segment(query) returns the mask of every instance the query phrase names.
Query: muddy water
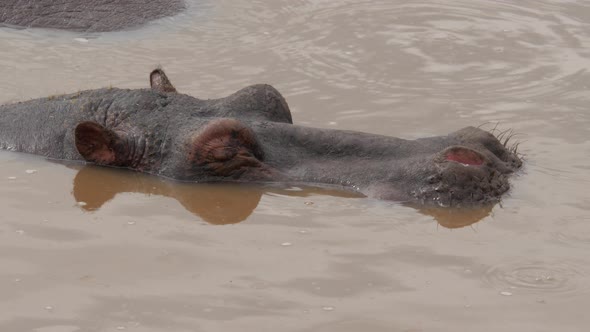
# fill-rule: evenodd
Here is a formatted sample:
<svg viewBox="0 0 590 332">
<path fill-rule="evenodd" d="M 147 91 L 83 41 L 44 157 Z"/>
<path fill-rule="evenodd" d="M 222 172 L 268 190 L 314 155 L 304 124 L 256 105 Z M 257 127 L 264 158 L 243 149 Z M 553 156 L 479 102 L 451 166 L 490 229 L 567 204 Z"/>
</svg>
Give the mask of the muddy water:
<svg viewBox="0 0 590 332">
<path fill-rule="evenodd" d="M 0 29 L 0 103 L 106 86 L 137 88 L 147 86 L 147 72 L 160 63 L 180 91 L 204 98 L 222 97 L 252 83 L 269 82 L 285 94 L 297 123 L 317 127 L 350 129 L 409 138 L 444 134 L 470 124 L 514 130 L 526 160 L 525 168 L 512 181 L 513 188 L 501 205 L 470 211 L 431 210 L 368 199 L 334 188 L 243 186 L 186 186 L 132 173 L 75 164 L 65 164 L 9 152 L 0 152 L 0 331 L 74 332 L 87 331 L 586 331 L 590 323 L 587 309 L 590 304 L 590 176 L 590 92 L 590 4 L 584 1 L 435 1 L 223 0 L 190 2 L 188 12 L 129 32 L 88 35 L 53 31 Z"/>
</svg>

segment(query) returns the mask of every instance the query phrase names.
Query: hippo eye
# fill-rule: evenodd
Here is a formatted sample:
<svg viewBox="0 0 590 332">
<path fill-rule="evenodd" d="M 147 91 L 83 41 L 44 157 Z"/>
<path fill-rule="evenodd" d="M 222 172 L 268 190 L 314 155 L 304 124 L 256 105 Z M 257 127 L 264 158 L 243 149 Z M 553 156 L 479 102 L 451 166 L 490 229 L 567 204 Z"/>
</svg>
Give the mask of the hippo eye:
<svg viewBox="0 0 590 332">
<path fill-rule="evenodd" d="M 250 169 L 263 168 L 263 164 L 264 154 L 259 144 L 253 131 L 238 120 L 232 119 L 222 119 L 210 122 L 194 139 L 193 137 L 190 159 L 194 165 L 201 166 L 208 170 L 213 175 L 228 177 L 239 177 L 245 172 Z"/>
</svg>

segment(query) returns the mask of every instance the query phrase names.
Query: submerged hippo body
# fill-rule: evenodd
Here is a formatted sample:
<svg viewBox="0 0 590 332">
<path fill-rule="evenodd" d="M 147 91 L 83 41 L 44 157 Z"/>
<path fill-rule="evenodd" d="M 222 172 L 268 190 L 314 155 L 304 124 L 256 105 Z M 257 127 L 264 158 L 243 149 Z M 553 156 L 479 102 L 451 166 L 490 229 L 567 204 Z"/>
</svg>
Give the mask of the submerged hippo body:
<svg viewBox="0 0 590 332">
<path fill-rule="evenodd" d="M 147 1 L 139 0 L 1 0 L 0 5 L 0 23 L 12 26 L 48 28 L 88 32 L 101 32 L 122 30 L 128 28 L 138 26 L 156 19 L 177 14 L 185 8 L 184 0 L 151 0 Z"/>
<path fill-rule="evenodd" d="M 211 100 L 202 100 L 178 93 L 160 69 L 150 74 L 152 89 L 127 90 L 112 88 L 86 91 L 68 95 L 39 99 L 0 107 L 0 148 L 30 153 L 58 159 L 81 160 L 109 166 L 122 167 L 184 181 L 208 182 L 225 181 L 296 182 L 347 186 L 368 196 L 383 199 L 429 202 L 445 206 L 467 205 L 497 200 L 509 188 L 508 175 L 521 166 L 521 160 L 488 132 L 470 126 L 445 136 L 409 140 L 357 132 L 293 126 L 289 109 L 281 94 L 269 85 L 257 85 L 245 88 L 226 98 Z"/>
</svg>

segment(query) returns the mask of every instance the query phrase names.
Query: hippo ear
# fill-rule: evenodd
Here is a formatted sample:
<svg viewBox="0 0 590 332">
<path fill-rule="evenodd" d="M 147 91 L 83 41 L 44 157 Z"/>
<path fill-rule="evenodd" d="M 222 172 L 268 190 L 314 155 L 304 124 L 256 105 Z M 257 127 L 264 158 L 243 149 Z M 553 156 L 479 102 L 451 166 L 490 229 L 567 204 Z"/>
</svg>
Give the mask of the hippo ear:
<svg viewBox="0 0 590 332">
<path fill-rule="evenodd" d="M 472 149 L 466 147 L 460 146 L 451 146 L 440 153 L 438 157 L 440 161 L 450 161 L 460 163 L 467 166 L 478 166 L 482 165 L 486 163 L 486 157 L 480 153 Z"/>
<path fill-rule="evenodd" d="M 114 132 L 105 128 L 99 124 L 94 122 L 83 122 L 78 124 L 75 130 L 75 144 L 78 151 L 83 158 L 87 161 L 103 165 L 124 166 L 124 162 L 126 154 L 125 149 L 126 145 L 124 139 Z"/>
<path fill-rule="evenodd" d="M 176 90 L 162 69 L 158 68 L 150 72 L 150 83 L 152 90 L 162 93 L 176 93 Z"/>
</svg>

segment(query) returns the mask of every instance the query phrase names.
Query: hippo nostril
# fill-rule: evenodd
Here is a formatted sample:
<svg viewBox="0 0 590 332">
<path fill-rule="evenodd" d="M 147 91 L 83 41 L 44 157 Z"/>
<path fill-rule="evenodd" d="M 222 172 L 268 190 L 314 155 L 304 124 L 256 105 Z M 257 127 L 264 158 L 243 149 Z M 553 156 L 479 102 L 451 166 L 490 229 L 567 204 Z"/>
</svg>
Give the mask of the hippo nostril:
<svg viewBox="0 0 590 332">
<path fill-rule="evenodd" d="M 461 164 L 465 166 L 481 166 L 486 162 L 486 158 L 480 153 L 472 149 L 460 146 L 453 146 L 443 151 L 443 156 L 444 160 L 456 162 Z"/>
</svg>

